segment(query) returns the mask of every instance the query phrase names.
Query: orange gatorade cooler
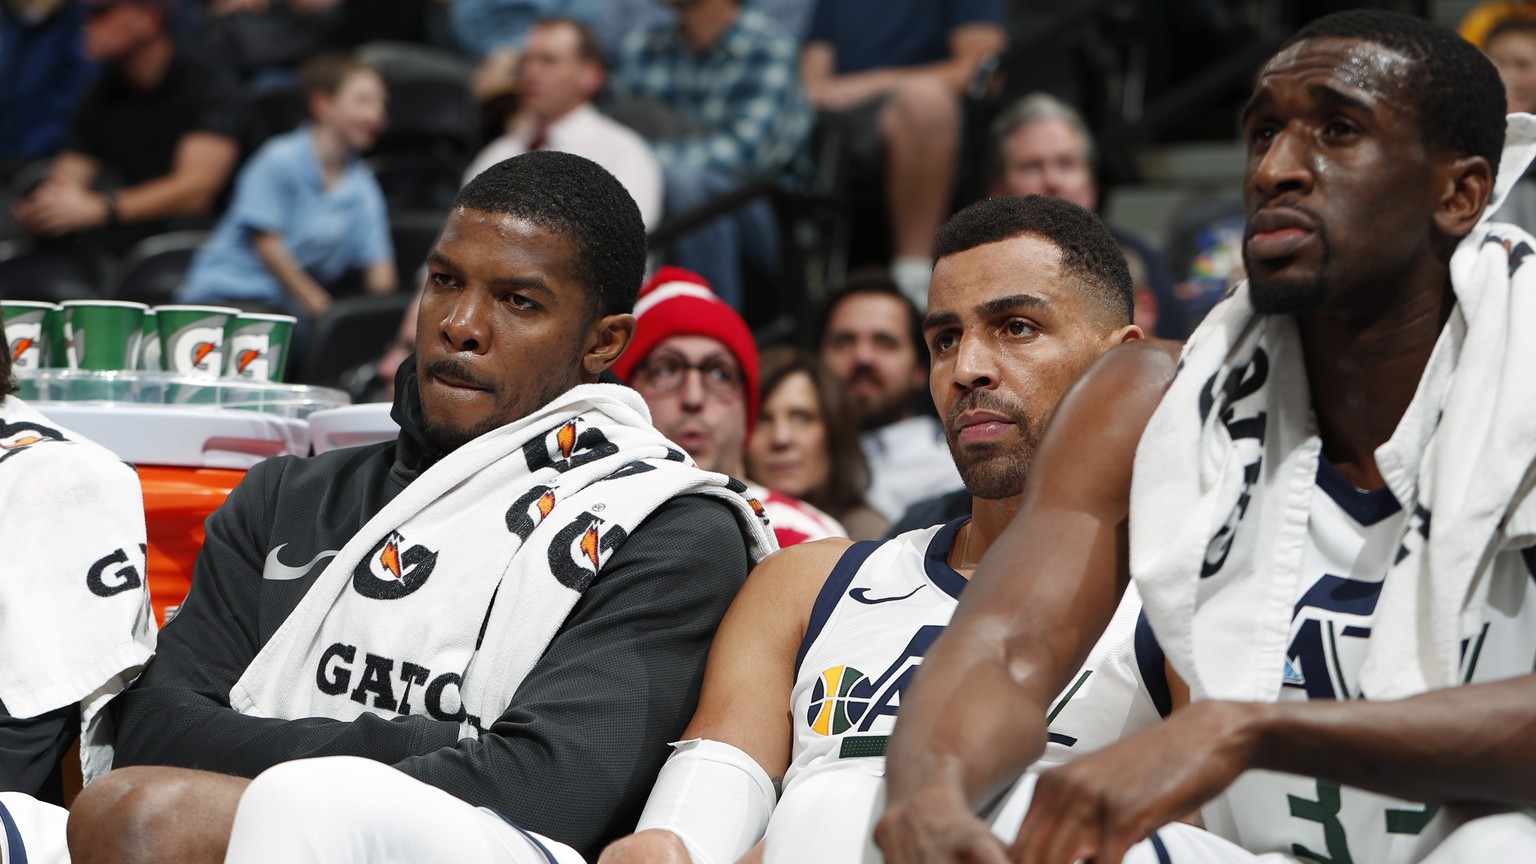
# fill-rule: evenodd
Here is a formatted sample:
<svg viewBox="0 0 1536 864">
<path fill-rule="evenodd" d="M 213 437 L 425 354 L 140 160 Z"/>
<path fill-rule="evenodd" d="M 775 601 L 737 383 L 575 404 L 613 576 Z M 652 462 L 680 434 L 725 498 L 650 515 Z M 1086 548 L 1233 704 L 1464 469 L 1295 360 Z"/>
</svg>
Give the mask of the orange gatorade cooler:
<svg viewBox="0 0 1536 864">
<path fill-rule="evenodd" d="M 106 447 L 137 468 L 143 490 L 147 532 L 147 579 L 152 605 L 161 626 L 181 603 L 190 588 L 195 561 L 204 541 L 204 522 L 256 462 L 277 455 L 307 455 L 311 449 L 307 417 L 312 410 L 345 405 L 346 394 L 325 388 L 229 382 L 201 382 L 194 401 L 187 398 L 187 390 L 164 386 L 165 373 L 104 373 L 108 375 L 135 375 L 144 380 L 124 388 L 118 399 L 69 399 L 73 388 L 60 385 L 61 372 L 42 371 L 54 381 L 38 381 L 41 399 L 32 403 L 39 412 L 62 425 Z M 100 389 L 74 388 L 72 392 L 98 394 Z M 179 397 L 174 404 L 155 400 L 166 395 Z"/>
</svg>

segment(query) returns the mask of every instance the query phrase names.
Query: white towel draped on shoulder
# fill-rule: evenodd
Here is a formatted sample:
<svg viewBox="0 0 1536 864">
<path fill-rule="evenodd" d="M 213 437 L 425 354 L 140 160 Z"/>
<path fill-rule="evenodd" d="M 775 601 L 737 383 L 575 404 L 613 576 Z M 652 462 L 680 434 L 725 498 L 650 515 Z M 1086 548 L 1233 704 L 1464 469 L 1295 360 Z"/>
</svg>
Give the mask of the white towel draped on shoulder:
<svg viewBox="0 0 1536 864">
<path fill-rule="evenodd" d="M 1277 697 L 1321 448 L 1294 318 L 1255 314 L 1245 281 L 1212 310 L 1185 347 L 1179 373 L 1146 429 L 1136 456 L 1130 515 L 1131 565 L 1151 623 L 1172 664 L 1198 698 L 1274 701 Z M 1432 353 L 1415 395 L 1393 436 L 1374 455 L 1387 485 L 1408 514 L 1396 561 L 1386 577 L 1361 675 L 1361 689 L 1373 699 L 1398 698 L 1457 683 L 1462 617 L 1482 615 L 1492 560 L 1501 551 L 1536 544 L 1536 339 L 1536 241 L 1518 227 L 1483 222 L 1456 248 L 1449 267 L 1457 304 Z M 1536 117 L 1512 114 L 1491 214 L 1536 152 Z"/>
<path fill-rule="evenodd" d="M 421 475 L 370 520 L 334 558 L 230 691 L 231 705 L 242 713 L 286 719 L 325 717 L 348 720 L 364 714 L 424 714 L 426 681 L 410 691 L 400 668 L 373 689 L 326 686 L 316 672 L 338 645 L 355 655 L 354 685 L 367 678 L 365 652 L 387 650 L 456 683 L 457 695 L 436 697 L 439 704 L 456 701 L 463 737 L 475 737 L 509 705 L 514 692 L 550 642 L 581 595 L 622 542 L 658 507 L 680 494 L 716 497 L 734 508 L 754 563 L 776 548 L 760 506 L 737 480 L 696 468 L 686 454 L 653 429 L 644 402 L 632 391 L 614 384 L 579 385 L 527 418 L 487 433 L 453 451 Z"/>
<path fill-rule="evenodd" d="M 136 472 L 108 450 L 65 429 L 14 396 L 0 399 L 0 700 L 12 717 L 29 718 L 79 703 L 81 710 L 82 768 L 88 780 L 110 768 L 112 732 L 104 706 L 136 677 L 153 653 L 155 631 L 145 579 L 146 537 L 142 495 Z"/>
</svg>

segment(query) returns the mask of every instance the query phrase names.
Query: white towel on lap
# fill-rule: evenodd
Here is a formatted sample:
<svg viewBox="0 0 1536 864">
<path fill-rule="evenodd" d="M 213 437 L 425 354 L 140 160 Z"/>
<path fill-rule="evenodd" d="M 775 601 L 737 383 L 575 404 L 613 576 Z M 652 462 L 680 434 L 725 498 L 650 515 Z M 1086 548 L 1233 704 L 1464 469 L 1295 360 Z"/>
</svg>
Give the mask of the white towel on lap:
<svg viewBox="0 0 1536 864">
<path fill-rule="evenodd" d="M 364 713 L 454 715 L 464 737 L 476 737 L 501 714 L 578 599 L 629 533 L 670 498 L 690 494 L 717 497 L 734 508 L 754 562 L 776 549 L 759 504 L 733 478 L 697 469 L 683 452 L 653 429 L 642 399 L 626 387 L 597 384 L 578 386 L 527 418 L 483 435 L 457 449 L 421 475 L 370 520 L 335 557 L 232 688 L 230 705 L 243 713 L 287 719 L 322 717 L 350 720 Z M 325 677 L 340 657 L 353 664 L 354 673 Z"/>
<path fill-rule="evenodd" d="M 153 652 L 155 630 L 145 580 L 145 525 L 141 490 L 135 470 L 105 449 L 52 422 L 14 396 L 0 399 L 0 700 L 12 717 L 29 718 L 78 703 L 81 707 L 83 769 L 88 780 L 110 768 L 112 734 L 102 707 L 136 677 Z"/>
<path fill-rule="evenodd" d="M 1171 662 L 1197 697 L 1273 701 L 1278 694 L 1320 450 L 1298 335 L 1292 316 L 1257 316 L 1244 281 L 1215 308 L 1186 345 L 1179 373 L 1146 429 L 1136 456 L 1130 519 L 1132 568 L 1151 623 Z M 1536 544 L 1536 386 L 1536 342 L 1528 334 L 1536 319 L 1536 242 L 1518 227 L 1483 222 L 1456 248 L 1449 267 L 1457 305 L 1434 350 L 1409 407 L 1393 435 L 1374 455 L 1388 487 L 1409 514 L 1398 555 L 1383 587 L 1361 676 L 1362 692 L 1376 699 L 1398 698 L 1458 683 L 1461 616 L 1482 614 L 1491 562 L 1499 551 Z M 1492 212 L 1536 151 L 1536 117 L 1512 114 Z"/>
</svg>

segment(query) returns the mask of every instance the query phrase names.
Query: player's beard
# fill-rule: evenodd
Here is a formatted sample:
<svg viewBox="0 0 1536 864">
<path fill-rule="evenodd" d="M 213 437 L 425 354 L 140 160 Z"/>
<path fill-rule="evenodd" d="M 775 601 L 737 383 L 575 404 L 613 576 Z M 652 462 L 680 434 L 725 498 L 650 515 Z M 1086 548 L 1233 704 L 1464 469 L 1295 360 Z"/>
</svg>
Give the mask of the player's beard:
<svg viewBox="0 0 1536 864">
<path fill-rule="evenodd" d="M 1014 497 L 1021 493 L 1045 424 L 1029 416 L 1021 405 L 984 390 L 975 390 L 965 395 L 952 406 L 945 420 L 946 439 L 965 488 L 973 497 L 985 500 L 998 500 Z M 977 408 L 998 413 L 1013 422 L 1020 438 L 1007 444 L 993 443 L 960 447 L 954 430 L 957 419 L 964 411 Z"/>
</svg>

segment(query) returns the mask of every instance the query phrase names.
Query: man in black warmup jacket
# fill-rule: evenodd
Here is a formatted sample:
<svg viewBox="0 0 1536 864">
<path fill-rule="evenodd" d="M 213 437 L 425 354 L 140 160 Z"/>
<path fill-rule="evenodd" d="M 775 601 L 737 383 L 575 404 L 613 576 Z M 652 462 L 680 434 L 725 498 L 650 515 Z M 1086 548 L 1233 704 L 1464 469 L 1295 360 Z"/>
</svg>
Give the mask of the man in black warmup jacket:
<svg viewBox="0 0 1536 864">
<path fill-rule="evenodd" d="M 236 804 L 250 777 L 278 763 L 307 757 L 356 756 L 382 762 L 474 805 L 490 807 L 528 829 L 588 851 L 631 829 L 658 768 L 694 710 L 706 653 L 718 622 L 766 542 L 734 480 L 685 469 L 721 488 L 664 499 L 629 532 L 605 528 L 594 507 L 563 565 L 548 555 L 555 577 L 580 593 L 498 717 L 470 711 L 473 666 L 431 650 L 435 633 L 458 628 L 473 636 L 473 654 L 495 637 L 495 593 L 525 602 L 504 580 L 486 601 L 468 600 L 423 628 L 407 595 L 432 583 L 481 578 L 452 564 L 452 549 L 483 541 L 456 535 L 433 550 L 392 532 L 362 560 L 335 607 L 400 618 L 364 628 L 367 638 L 330 641 L 324 629 L 361 626 L 327 618 L 303 672 L 274 682 L 310 705 L 336 705 L 289 719 L 231 707 L 232 692 L 253 684 L 253 661 L 295 611 L 355 534 L 412 483 L 473 439 L 472 453 L 498 430 L 573 397 L 571 387 L 595 382 L 629 343 L 645 257 L 644 229 L 636 206 L 615 179 L 591 162 L 567 154 L 540 151 L 498 164 L 463 189 L 429 258 L 415 357 L 400 368 L 393 415 L 402 428 L 397 442 L 258 464 L 209 521 L 190 596 L 159 638 L 158 654 L 141 680 L 116 703 L 119 769 L 83 793 L 73 812 L 69 840 L 74 861 L 222 860 Z M 516 512 L 557 521 L 562 505 L 537 485 L 494 490 L 487 504 L 528 549 L 540 537 L 515 528 Z M 592 445 L 579 417 L 549 439 L 561 472 L 614 452 Z M 646 435 L 666 444 L 645 420 L 627 415 L 630 425 L 607 429 L 617 447 Z M 656 477 L 683 470 L 682 454 L 667 451 Z M 614 391 L 621 403 L 629 391 L 589 386 L 577 392 Z M 616 494 L 603 518 L 628 505 Z M 388 634 L 428 632 L 426 641 Z"/>
</svg>

